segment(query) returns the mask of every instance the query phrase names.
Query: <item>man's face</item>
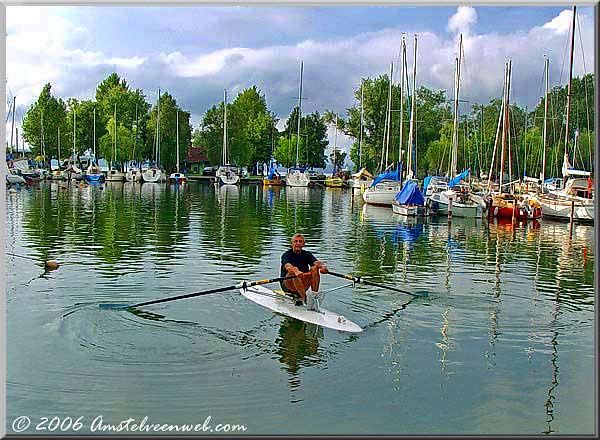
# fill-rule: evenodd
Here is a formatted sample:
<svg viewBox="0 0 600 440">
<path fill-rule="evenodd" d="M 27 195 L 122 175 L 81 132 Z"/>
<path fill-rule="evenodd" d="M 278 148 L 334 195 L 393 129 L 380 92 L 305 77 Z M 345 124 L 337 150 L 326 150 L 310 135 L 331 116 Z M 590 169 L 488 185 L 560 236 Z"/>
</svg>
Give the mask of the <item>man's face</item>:
<svg viewBox="0 0 600 440">
<path fill-rule="evenodd" d="M 305 243 L 304 238 L 302 237 L 295 237 L 292 241 L 292 248 L 295 253 L 300 253 Z"/>
</svg>

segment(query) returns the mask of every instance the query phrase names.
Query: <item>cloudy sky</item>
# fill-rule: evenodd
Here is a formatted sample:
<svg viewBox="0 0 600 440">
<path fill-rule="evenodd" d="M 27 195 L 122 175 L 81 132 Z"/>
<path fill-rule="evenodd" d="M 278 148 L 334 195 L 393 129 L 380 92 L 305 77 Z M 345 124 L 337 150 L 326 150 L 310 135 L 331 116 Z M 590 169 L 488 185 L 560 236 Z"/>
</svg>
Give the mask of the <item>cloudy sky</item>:
<svg viewBox="0 0 600 440">
<path fill-rule="evenodd" d="M 284 120 L 297 102 L 300 62 L 304 61 L 303 113 L 328 109 L 345 114 L 345 109 L 356 104 L 353 93 L 363 77 L 374 77 L 388 72 L 390 63 L 398 60 L 402 33 L 407 35 L 409 68 L 413 61 L 413 35 L 418 34 L 417 85 L 446 90 L 449 98 L 453 97 L 454 65 L 459 33 L 463 34 L 464 52 L 461 87 L 462 111 L 468 111 L 471 103 L 486 103 L 501 96 L 504 64 L 510 58 L 513 64 L 512 92 L 511 101 L 532 108 L 543 94 L 544 54 L 550 58 L 550 86 L 566 83 L 571 9 L 567 6 L 484 7 L 334 6 L 298 7 L 253 6 L 151 6 L 135 7 L 95 6 L 6 6 L 7 97 L 17 96 L 17 120 L 39 96 L 43 84 L 51 82 L 54 94 L 64 98 L 92 99 L 97 84 L 113 71 L 124 77 L 132 87 L 144 90 L 148 101 L 155 103 L 158 87 L 173 95 L 181 107 L 190 111 L 195 129 L 208 108 L 222 100 L 224 88 L 231 100 L 243 89 L 256 84 L 266 96 L 268 108 Z M 574 75 L 593 72 L 593 7 L 577 7 Z M 338 138 L 338 144 L 347 145 L 348 139 Z"/>
</svg>

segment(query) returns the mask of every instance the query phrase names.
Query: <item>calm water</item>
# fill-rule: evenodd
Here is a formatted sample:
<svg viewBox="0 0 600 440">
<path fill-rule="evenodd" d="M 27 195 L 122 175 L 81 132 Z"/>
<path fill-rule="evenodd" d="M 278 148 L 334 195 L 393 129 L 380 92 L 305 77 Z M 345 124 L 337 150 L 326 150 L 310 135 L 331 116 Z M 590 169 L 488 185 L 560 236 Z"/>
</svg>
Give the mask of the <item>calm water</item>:
<svg viewBox="0 0 600 440">
<path fill-rule="evenodd" d="M 344 190 L 315 188 L 264 189 L 260 186 L 220 187 L 192 182 L 180 190 L 166 185 L 109 184 L 98 187 L 61 183 L 44 184 L 6 195 L 7 213 L 6 252 L 60 262 L 60 269 L 45 274 L 41 263 L 7 255 L 7 434 L 17 416 L 28 416 L 33 424 L 24 432 L 33 434 L 41 417 L 82 418 L 82 432 L 90 432 L 92 421 L 101 414 L 104 424 L 148 417 L 148 423 L 201 424 L 211 415 L 211 424 L 244 424 L 248 434 L 462 434 L 593 434 L 595 413 L 594 276 L 594 226 L 575 225 L 570 236 L 568 224 L 547 222 L 512 225 L 455 218 L 450 225 L 443 218 L 422 223 L 408 222 L 387 209 L 365 206 Z M 98 309 L 101 302 L 137 302 L 231 285 L 240 281 L 279 276 L 279 258 L 294 231 L 304 232 L 310 249 L 334 271 L 359 275 L 408 290 L 430 292 L 426 299 L 359 285 L 331 291 L 325 305 L 359 324 L 366 330 L 358 335 L 345 334 L 279 316 L 245 299 L 235 291 L 149 306 L 137 313 Z M 324 275 L 323 289 L 344 285 L 344 280 Z"/>
</svg>

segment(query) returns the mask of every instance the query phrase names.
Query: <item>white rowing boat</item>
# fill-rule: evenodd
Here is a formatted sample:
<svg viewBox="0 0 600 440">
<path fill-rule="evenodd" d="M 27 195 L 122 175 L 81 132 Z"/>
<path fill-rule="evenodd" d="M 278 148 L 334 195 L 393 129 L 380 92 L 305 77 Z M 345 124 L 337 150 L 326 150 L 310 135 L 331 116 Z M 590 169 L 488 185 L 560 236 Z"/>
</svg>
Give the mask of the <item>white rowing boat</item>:
<svg viewBox="0 0 600 440">
<path fill-rule="evenodd" d="M 288 296 L 279 291 L 274 291 L 259 285 L 251 287 L 241 288 L 240 292 L 243 296 L 252 301 L 275 312 L 306 322 L 316 324 L 328 328 L 346 332 L 359 333 L 364 331 L 359 325 L 334 312 L 321 308 L 317 311 L 307 310 L 306 305 L 296 306 L 293 300 Z"/>
</svg>

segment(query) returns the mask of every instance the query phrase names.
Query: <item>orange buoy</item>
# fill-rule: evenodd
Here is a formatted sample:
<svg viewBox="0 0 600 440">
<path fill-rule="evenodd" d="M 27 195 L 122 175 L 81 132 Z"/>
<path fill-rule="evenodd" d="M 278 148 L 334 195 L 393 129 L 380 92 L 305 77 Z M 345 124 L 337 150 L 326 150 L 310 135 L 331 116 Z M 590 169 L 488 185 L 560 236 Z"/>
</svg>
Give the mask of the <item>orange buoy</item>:
<svg viewBox="0 0 600 440">
<path fill-rule="evenodd" d="M 54 270 L 58 268 L 59 266 L 59 264 L 58 263 L 54 261 L 48 260 L 49 261 L 45 261 L 45 266 L 46 270 Z"/>
</svg>

